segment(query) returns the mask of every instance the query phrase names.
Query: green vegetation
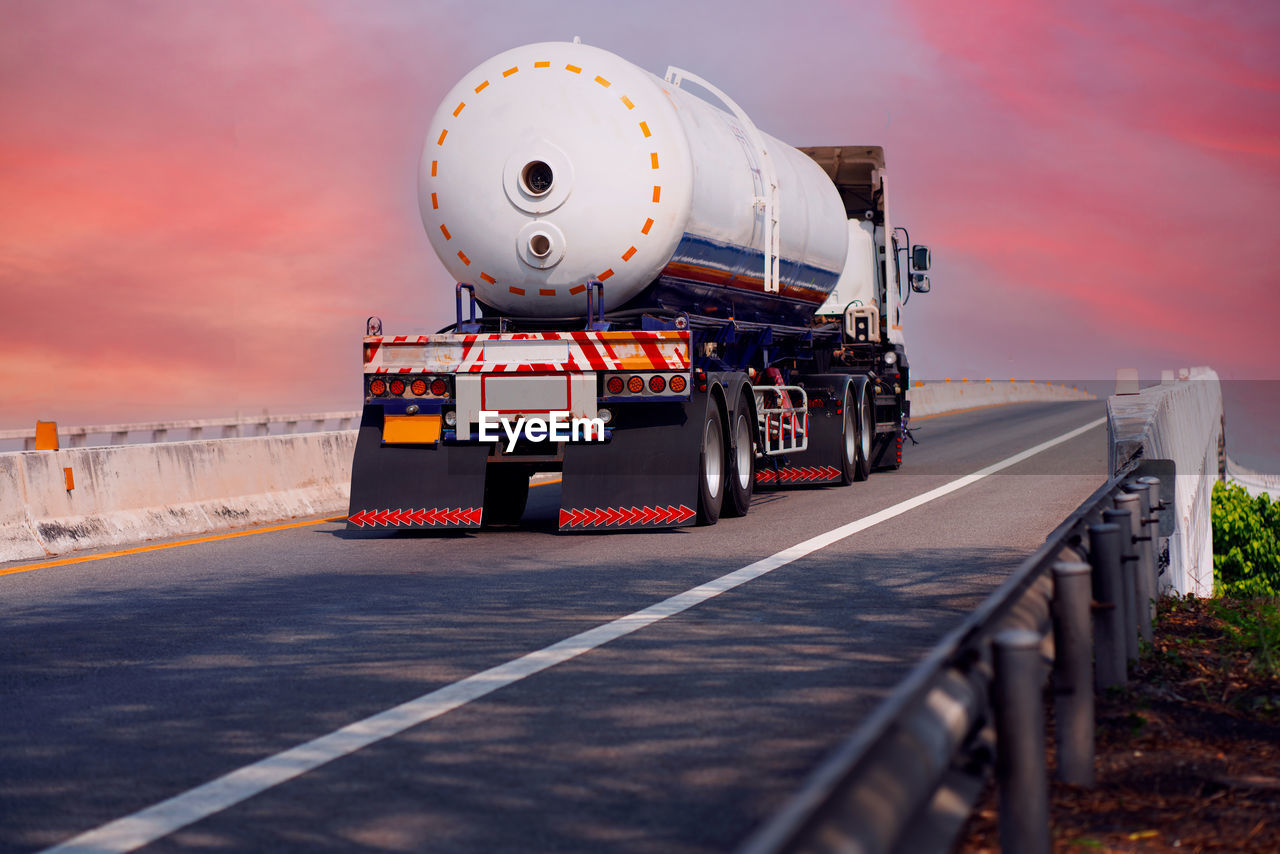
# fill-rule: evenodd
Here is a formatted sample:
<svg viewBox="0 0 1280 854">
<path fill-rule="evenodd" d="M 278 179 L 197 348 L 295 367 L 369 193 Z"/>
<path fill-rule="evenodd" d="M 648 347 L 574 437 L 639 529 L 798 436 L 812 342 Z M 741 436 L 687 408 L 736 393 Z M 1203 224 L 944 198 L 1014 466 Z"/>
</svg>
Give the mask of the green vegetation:
<svg viewBox="0 0 1280 854">
<path fill-rule="evenodd" d="M 1272 502 L 1265 494 L 1253 499 L 1242 486 L 1218 482 L 1213 486 L 1212 511 L 1215 595 L 1245 598 L 1257 596 L 1280 596 L 1280 502 Z"/>
<path fill-rule="evenodd" d="M 1253 668 L 1267 675 L 1280 675 L 1280 611 L 1274 599 L 1256 598 L 1248 601 L 1215 600 L 1214 614 L 1222 621 L 1227 650 L 1245 653 L 1249 658 Z"/>
</svg>

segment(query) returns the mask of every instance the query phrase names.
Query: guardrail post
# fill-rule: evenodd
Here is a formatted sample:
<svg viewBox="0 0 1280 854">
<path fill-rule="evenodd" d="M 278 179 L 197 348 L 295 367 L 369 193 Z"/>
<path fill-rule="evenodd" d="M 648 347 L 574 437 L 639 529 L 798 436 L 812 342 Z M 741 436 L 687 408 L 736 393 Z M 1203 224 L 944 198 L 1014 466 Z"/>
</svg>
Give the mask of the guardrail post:
<svg viewBox="0 0 1280 854">
<path fill-rule="evenodd" d="M 111 434 L 111 445 L 124 445 L 127 441 L 128 431 L 116 431 Z"/>
<path fill-rule="evenodd" d="M 153 443 L 157 443 L 165 441 L 167 434 L 167 429 L 157 429 L 152 431 L 152 435 L 151 440 Z"/>
<path fill-rule="evenodd" d="M 197 440 L 201 439 L 203 431 L 203 426 L 194 426 L 189 429 L 189 440 Z"/>
<path fill-rule="evenodd" d="M 1144 538 L 1144 524 L 1142 520 L 1146 514 L 1142 496 L 1131 492 L 1115 496 L 1114 501 L 1118 509 L 1128 509 L 1130 513 L 1130 535 L 1136 559 L 1133 563 L 1136 596 L 1135 603 L 1138 630 L 1143 641 L 1151 643 L 1153 639 L 1154 593 L 1151 584 L 1151 567 L 1150 551 L 1146 546 Z"/>
<path fill-rule="evenodd" d="M 1068 784 L 1091 787 L 1094 783 L 1094 748 L 1095 714 L 1092 671 L 1091 588 L 1091 567 L 1087 563 L 1062 561 L 1053 565 L 1054 582 L 1053 613 L 1054 621 L 1055 655 L 1053 676 L 1055 728 L 1059 779 Z"/>
<path fill-rule="evenodd" d="M 1161 592 L 1161 585 L 1159 579 L 1161 572 L 1159 565 L 1160 551 L 1159 547 L 1161 514 L 1164 508 L 1160 495 L 1160 479 L 1151 475 L 1138 478 L 1138 483 L 1147 486 L 1149 512 L 1144 520 L 1152 556 L 1152 565 L 1153 593 L 1158 597 Z"/>
<path fill-rule="evenodd" d="M 228 424 L 223 426 L 222 435 L 223 438 L 229 438 L 238 437 L 240 433 L 240 429 L 238 424 Z"/>
<path fill-rule="evenodd" d="M 997 736 L 997 780 L 999 799 L 999 840 L 1002 851 L 1023 854 L 1051 854 L 1049 824 L 1047 775 L 1045 759 L 1045 733 L 1041 695 L 1043 672 L 1040 635 L 1023 629 L 1004 630 L 994 638 L 995 680 L 993 694 Z"/>
<path fill-rule="evenodd" d="M 1089 525 L 1089 552 L 1093 570 L 1092 576 L 1093 598 L 1098 603 L 1094 623 L 1095 685 L 1099 691 L 1127 684 L 1126 654 L 1127 650 L 1124 633 L 1126 607 L 1124 600 L 1120 538 L 1121 526 L 1111 523 Z"/>
<path fill-rule="evenodd" d="M 1158 594 L 1158 570 L 1155 549 L 1155 536 L 1151 528 L 1150 521 L 1155 510 L 1151 503 L 1150 488 L 1148 484 L 1136 480 L 1126 482 L 1123 487 L 1127 493 L 1138 496 L 1140 508 L 1138 518 L 1138 527 L 1135 538 L 1141 558 L 1139 565 L 1145 577 L 1144 581 L 1149 595 L 1148 612 L 1153 625 L 1155 619 Z"/>
<path fill-rule="evenodd" d="M 1126 662 L 1134 662 L 1138 661 L 1138 635 L 1137 598 L 1135 576 L 1135 566 L 1137 557 L 1131 535 L 1131 510 L 1106 509 L 1102 512 L 1104 523 L 1117 524 L 1118 530 L 1123 607 L 1123 634 Z"/>
</svg>

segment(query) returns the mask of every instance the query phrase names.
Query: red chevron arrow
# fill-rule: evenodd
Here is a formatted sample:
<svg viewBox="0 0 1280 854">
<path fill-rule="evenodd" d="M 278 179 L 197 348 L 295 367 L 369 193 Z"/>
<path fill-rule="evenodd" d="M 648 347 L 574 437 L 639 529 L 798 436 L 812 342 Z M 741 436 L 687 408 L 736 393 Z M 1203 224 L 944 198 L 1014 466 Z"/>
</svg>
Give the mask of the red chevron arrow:
<svg viewBox="0 0 1280 854">
<path fill-rule="evenodd" d="M 686 506 L 682 505 L 680 507 L 680 512 L 676 521 L 679 522 L 683 522 L 687 521 L 696 515 L 696 511 Z"/>
<path fill-rule="evenodd" d="M 407 514 L 412 511 L 407 511 L 403 509 L 395 509 L 391 514 L 389 518 L 389 522 L 397 526 L 411 524 L 411 520 L 407 519 Z"/>
<path fill-rule="evenodd" d="M 559 517 L 558 528 L 564 528 L 570 524 L 571 524 L 572 514 L 568 510 L 561 508 L 559 512 Z"/>
<path fill-rule="evenodd" d="M 482 506 L 464 511 L 463 519 L 470 525 L 479 526 L 481 523 L 483 512 Z"/>
<path fill-rule="evenodd" d="M 442 518 L 447 524 L 454 525 L 459 524 L 460 520 L 459 515 L 461 512 L 461 508 L 445 508 Z"/>
<path fill-rule="evenodd" d="M 360 527 L 365 526 L 365 517 L 366 511 L 362 510 L 348 517 L 348 521 Z"/>
<path fill-rule="evenodd" d="M 643 508 L 632 506 L 629 510 L 629 514 L 628 518 L 629 524 L 633 525 L 642 523 L 643 512 Z"/>
<path fill-rule="evenodd" d="M 386 521 L 385 517 L 386 511 L 379 511 L 375 510 L 368 514 L 366 518 L 374 525 L 386 525 Z"/>
</svg>

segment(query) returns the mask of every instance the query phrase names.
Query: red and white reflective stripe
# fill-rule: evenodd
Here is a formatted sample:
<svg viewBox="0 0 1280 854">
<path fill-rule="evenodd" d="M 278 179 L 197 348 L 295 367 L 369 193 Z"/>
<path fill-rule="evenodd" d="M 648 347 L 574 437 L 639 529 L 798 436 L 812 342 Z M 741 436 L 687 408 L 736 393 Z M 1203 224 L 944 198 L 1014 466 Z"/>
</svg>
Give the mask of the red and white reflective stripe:
<svg viewBox="0 0 1280 854">
<path fill-rule="evenodd" d="M 359 527 L 406 527 L 427 526 L 476 527 L 481 524 L 483 508 L 441 508 L 362 510 L 348 517 L 348 521 Z"/>
<path fill-rule="evenodd" d="M 448 334 L 429 336 L 365 339 L 365 373 L 411 372 L 476 373 L 643 371 L 688 371 L 690 366 L 690 337 L 688 331 L 652 331 L 608 332 L 575 331 L 571 332 L 483 334 L 462 335 Z"/>
<path fill-rule="evenodd" d="M 836 468 L 831 466 L 818 466 L 816 467 L 780 467 L 776 469 L 763 468 L 757 470 L 755 478 L 756 482 L 761 484 L 782 483 L 807 483 L 824 482 L 838 480 L 841 472 Z"/>
<path fill-rule="evenodd" d="M 561 509 L 559 517 L 559 525 L 561 529 L 574 527 L 585 528 L 616 526 L 664 526 L 685 523 L 696 515 L 695 511 L 684 505 L 674 506 L 616 507 Z"/>
</svg>

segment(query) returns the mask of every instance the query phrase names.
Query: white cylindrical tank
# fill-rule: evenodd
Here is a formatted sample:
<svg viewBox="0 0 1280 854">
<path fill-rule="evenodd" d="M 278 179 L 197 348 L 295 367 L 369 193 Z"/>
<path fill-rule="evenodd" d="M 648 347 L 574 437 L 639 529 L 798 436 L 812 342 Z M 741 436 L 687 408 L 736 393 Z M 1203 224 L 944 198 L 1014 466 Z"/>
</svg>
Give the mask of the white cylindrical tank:
<svg viewBox="0 0 1280 854">
<path fill-rule="evenodd" d="M 750 142 L 751 132 L 735 116 L 601 49 L 575 43 L 543 43 L 516 48 L 494 57 L 467 74 L 448 94 L 432 120 L 420 166 L 419 199 L 422 217 L 433 247 L 455 280 L 474 284 L 479 300 L 503 313 L 519 316 L 581 316 L 586 311 L 586 282 L 602 280 L 607 310 L 633 301 L 675 308 L 793 319 L 811 315 L 835 285 L 846 259 L 847 219 L 839 194 L 823 170 L 803 153 L 761 134 L 778 179 L 779 293 L 767 295 L 763 282 L 765 237 L 761 157 Z"/>
</svg>

